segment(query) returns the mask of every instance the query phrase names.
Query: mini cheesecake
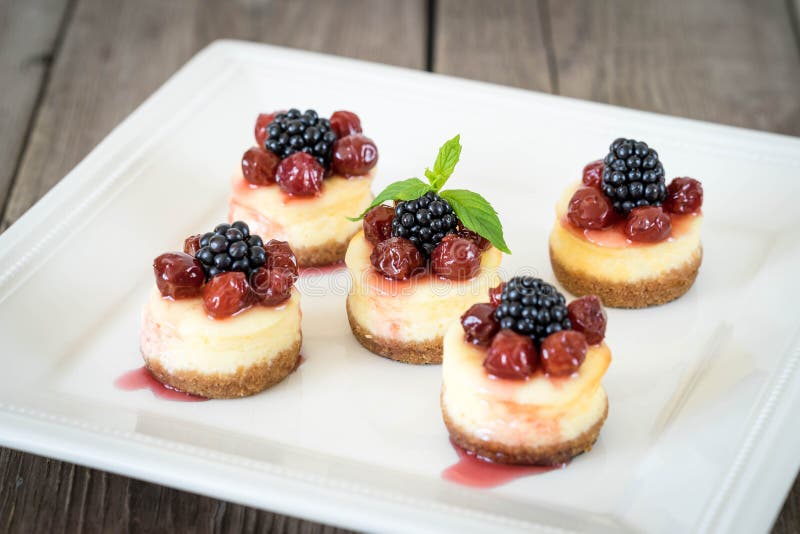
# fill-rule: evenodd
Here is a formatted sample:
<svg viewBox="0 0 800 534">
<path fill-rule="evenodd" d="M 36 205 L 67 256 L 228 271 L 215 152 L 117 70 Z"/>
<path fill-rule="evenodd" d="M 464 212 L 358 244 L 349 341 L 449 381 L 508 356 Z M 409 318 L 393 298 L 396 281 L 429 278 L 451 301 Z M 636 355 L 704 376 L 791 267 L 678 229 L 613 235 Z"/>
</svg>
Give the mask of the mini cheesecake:
<svg viewBox="0 0 800 534">
<path fill-rule="evenodd" d="M 702 261 L 701 228 L 703 217 L 700 207 L 702 203 L 702 186 L 695 179 L 677 178 L 666 187 L 663 178 L 663 169 L 659 161 L 660 176 L 647 175 L 654 181 L 649 183 L 620 181 L 625 174 L 599 161 L 585 167 L 583 184 L 569 187 L 556 205 L 555 220 L 549 241 L 551 265 L 558 280 L 567 290 L 576 295 L 597 294 L 607 306 L 625 308 L 641 308 L 670 302 L 685 294 L 694 283 Z M 621 205 L 617 191 L 650 191 L 653 195 L 636 199 L 639 204 L 633 207 Z M 636 176 L 643 174 L 638 168 L 627 172 Z M 611 150 L 620 150 L 619 139 Z"/>
<path fill-rule="evenodd" d="M 297 277 L 296 259 L 287 243 L 275 240 L 264 243 L 260 237 L 251 233 L 245 222 L 237 221 L 232 224 L 222 223 L 209 233 L 188 237 L 183 252 L 164 253 L 156 258 L 153 264 L 156 284 L 143 310 L 140 347 L 146 366 L 157 379 L 170 388 L 209 398 L 233 398 L 255 394 L 281 381 L 297 367 L 302 342 L 300 296 L 293 285 Z"/>
<path fill-rule="evenodd" d="M 247 222 L 255 233 L 286 241 L 292 246 L 301 267 L 325 266 L 343 260 L 348 242 L 358 229 L 358 224 L 346 218 L 364 210 L 372 201 L 371 187 L 379 154 L 374 142 L 362 134 L 360 119 L 353 112 L 337 111 L 328 119 L 320 118 L 314 110 L 292 110 L 259 115 L 255 127 L 256 146 L 247 150 L 242 159 L 241 170 L 233 175 L 230 202 L 229 221 L 240 220 Z"/>
<path fill-rule="evenodd" d="M 587 298 L 570 304 L 569 317 L 575 317 L 575 323 L 559 323 L 569 327 L 555 331 L 542 339 L 535 334 L 540 326 L 545 333 L 556 323 L 551 314 L 558 304 L 550 308 L 551 315 L 520 334 L 517 321 L 498 321 L 493 310 L 503 302 L 476 304 L 462 316 L 462 325 L 455 321 L 445 334 L 441 399 L 443 419 L 452 441 L 478 457 L 498 463 L 549 466 L 561 464 L 593 448 L 608 413 L 608 399 L 601 381 L 611 362 L 611 352 L 603 340 L 605 320 L 598 298 Z M 578 329 L 582 326 L 587 326 L 587 334 Z M 499 323 L 514 327 L 501 329 Z M 517 302 L 517 307 L 523 310 L 527 307 Z"/>
</svg>

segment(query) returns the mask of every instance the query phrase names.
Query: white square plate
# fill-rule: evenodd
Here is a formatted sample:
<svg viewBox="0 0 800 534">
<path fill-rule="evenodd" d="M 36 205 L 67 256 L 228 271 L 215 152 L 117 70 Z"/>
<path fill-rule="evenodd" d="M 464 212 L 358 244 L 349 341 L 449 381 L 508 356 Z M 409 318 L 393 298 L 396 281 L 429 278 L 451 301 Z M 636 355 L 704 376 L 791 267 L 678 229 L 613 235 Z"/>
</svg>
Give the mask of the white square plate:
<svg viewBox="0 0 800 534">
<path fill-rule="evenodd" d="M 378 530 L 548 531 L 751 531 L 769 528 L 800 463 L 798 348 L 800 149 L 799 139 L 718 126 L 361 62 L 246 43 L 218 42 L 200 53 L 110 135 L 52 191 L 0 238 L 0 328 L 3 372 L 0 376 L 0 440 L 5 445 L 226 499 L 354 528 Z M 440 368 L 402 365 L 368 354 L 351 337 L 344 312 L 345 274 L 302 279 L 306 363 L 287 380 L 263 394 L 240 400 L 181 403 L 160 400 L 147 391 L 121 391 L 112 384 L 120 374 L 141 364 L 138 348 L 139 310 L 152 283 L 151 258 L 179 247 L 184 237 L 225 219 L 230 175 L 250 141 L 257 112 L 290 106 L 355 110 L 382 152 L 377 189 L 390 181 L 420 174 L 442 141 L 460 132 L 465 151 L 452 183 L 484 193 L 502 213 L 513 254 L 504 264 L 507 275 L 526 269 L 553 281 L 546 246 L 557 197 L 587 161 L 603 156 L 610 141 L 621 135 L 645 139 L 658 149 L 669 176 L 691 175 L 703 180 L 706 193 L 703 268 L 690 293 L 670 305 L 639 311 L 610 310 L 608 339 L 615 358 L 605 380 L 611 413 L 595 449 L 563 469 L 520 479 L 491 490 L 470 489 L 443 480 L 440 473 L 456 460 L 439 412 Z"/>
</svg>

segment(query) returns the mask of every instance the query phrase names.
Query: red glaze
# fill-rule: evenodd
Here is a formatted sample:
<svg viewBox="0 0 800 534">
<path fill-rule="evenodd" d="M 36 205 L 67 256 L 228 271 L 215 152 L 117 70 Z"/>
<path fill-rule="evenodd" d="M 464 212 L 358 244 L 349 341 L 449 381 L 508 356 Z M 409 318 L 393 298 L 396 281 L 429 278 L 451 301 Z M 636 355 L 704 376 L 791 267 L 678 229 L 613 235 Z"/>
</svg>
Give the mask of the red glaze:
<svg viewBox="0 0 800 534">
<path fill-rule="evenodd" d="M 253 302 L 253 295 L 245 274 L 241 272 L 226 272 L 213 277 L 207 284 L 203 293 L 203 301 L 206 312 L 214 319 L 222 319 L 233 315 L 249 307 Z"/>
<path fill-rule="evenodd" d="M 435 274 L 454 280 L 466 280 L 472 278 L 480 271 L 481 249 L 471 240 L 460 237 L 454 234 L 447 234 L 431 254 L 431 268 Z"/>
<path fill-rule="evenodd" d="M 607 228 L 598 230 L 577 228 L 564 217 L 560 222 L 563 228 L 577 237 L 601 247 L 620 248 L 647 246 L 651 246 L 654 244 L 633 241 L 626 236 L 625 231 L 627 220 L 619 220 Z M 672 231 L 668 239 L 677 239 L 686 234 L 692 226 L 692 220 L 700 213 L 684 214 L 671 214 Z"/>
<path fill-rule="evenodd" d="M 334 144 L 332 154 L 332 165 L 334 172 L 347 176 L 363 175 L 368 173 L 376 164 L 378 159 L 378 152 L 375 143 L 369 138 L 361 134 L 353 134 L 339 138 Z"/>
<path fill-rule="evenodd" d="M 250 277 L 250 286 L 256 298 L 262 306 L 274 306 L 283 303 L 291 297 L 293 284 L 296 277 L 289 269 L 281 268 L 266 268 L 262 267 L 254 271 Z"/>
<path fill-rule="evenodd" d="M 499 325 L 494 316 L 495 307 L 491 304 L 487 303 L 478 303 L 471 306 L 460 318 L 461 324 L 465 332 L 467 341 L 473 344 L 483 346 L 489 346 L 494 336 L 499 330 Z"/>
<path fill-rule="evenodd" d="M 177 299 L 191 298 L 200 295 L 202 291 L 202 287 L 205 282 L 205 273 L 199 260 L 184 252 L 174 252 L 160 255 L 154 260 L 153 267 L 157 286 L 162 296 Z"/>
<path fill-rule="evenodd" d="M 324 169 L 311 155 L 303 152 L 297 152 L 283 159 L 278 166 L 275 175 L 277 183 L 286 194 L 298 196 L 314 196 L 320 194 L 324 175 Z"/>
<path fill-rule="evenodd" d="M 607 321 L 606 315 L 599 297 L 593 295 L 589 295 L 574 300 L 567 306 L 569 318 L 572 324 L 573 329 L 584 334 L 587 342 L 592 345 L 598 344 L 603 341 L 605 333 Z"/>
<path fill-rule="evenodd" d="M 241 166 L 243 175 L 246 181 L 257 186 L 264 186 L 269 185 L 275 182 L 276 170 L 280 161 L 277 155 L 270 151 L 263 148 L 254 147 L 247 150 L 242 158 Z"/>
<path fill-rule="evenodd" d="M 589 229 L 600 229 L 608 227 L 615 221 L 616 217 L 613 207 L 607 197 L 597 189 L 590 187 L 584 187 L 577 190 L 570 201 L 568 207 L 567 217 L 570 222 L 578 228 Z"/>
<path fill-rule="evenodd" d="M 293 282 L 297 279 L 298 273 L 298 266 L 296 258 L 288 242 L 272 239 L 265 243 L 263 247 L 267 254 L 267 258 L 266 267 L 272 269 L 285 269 L 289 271 L 294 275 Z"/>
<path fill-rule="evenodd" d="M 586 337 L 581 333 L 573 330 L 565 330 L 551 334 L 541 342 L 541 362 L 544 372 L 551 376 L 567 376 L 576 372 L 585 359 L 588 348 Z"/>
<path fill-rule="evenodd" d="M 483 251 L 489 248 L 490 242 L 486 239 L 475 232 L 465 228 L 462 228 L 456 232 L 456 236 L 467 239 L 474 242 L 478 246 L 481 251 Z"/>
<path fill-rule="evenodd" d="M 489 292 L 490 302 L 492 306 L 496 308 L 500 304 L 502 292 L 505 286 L 505 282 L 501 282 L 499 285 L 493 288 L 490 288 Z"/>
<path fill-rule="evenodd" d="M 370 210 L 365 216 L 363 220 L 363 229 L 366 240 L 374 245 L 391 237 L 391 226 L 396 212 L 391 207 L 384 205 L 379 205 Z"/>
<path fill-rule="evenodd" d="M 506 329 L 498 332 L 495 336 L 489 348 L 483 364 L 489 373 L 499 378 L 512 379 L 526 379 L 534 373 L 537 362 L 537 354 L 536 349 L 531 338 Z"/>
<path fill-rule="evenodd" d="M 661 207 L 653 206 L 635 207 L 629 214 L 625 226 L 625 235 L 633 241 L 649 243 L 658 242 L 665 240 L 670 236 L 672 230 L 671 219 L 669 215 L 664 213 Z"/>
<path fill-rule="evenodd" d="M 702 184 L 697 180 L 687 177 L 673 178 L 671 183 L 667 186 L 667 197 L 664 203 L 664 209 L 669 212 L 679 214 L 697 213 L 701 209 L 703 200 L 703 191 Z"/>
<path fill-rule="evenodd" d="M 404 238 L 398 237 L 392 237 L 377 244 L 373 249 L 370 256 L 370 260 L 375 269 L 386 277 L 398 280 L 407 279 L 423 270 L 424 262 L 420 252 L 412 242 Z"/>
<path fill-rule="evenodd" d="M 186 393 L 159 382 L 145 366 L 142 367 L 128 371 L 120 376 L 114 381 L 114 385 L 119 389 L 127 391 L 131 391 L 143 389 L 148 389 L 158 398 L 173 401 L 192 402 L 207 401 L 207 398 Z"/>
<path fill-rule="evenodd" d="M 360 118 L 353 112 L 340 110 L 342 111 L 335 111 L 330 118 L 331 128 L 336 133 L 337 137 L 342 138 L 352 134 L 358 134 L 362 132 L 362 128 Z"/>
<path fill-rule="evenodd" d="M 275 116 L 279 113 L 285 113 L 285 111 L 278 111 L 267 114 L 262 113 L 258 115 L 255 125 L 255 137 L 256 143 L 259 147 L 264 148 L 266 139 L 268 138 L 267 128 L 271 122 L 273 122 Z"/>
<path fill-rule="evenodd" d="M 462 448 L 451 442 L 459 457 L 459 461 L 442 472 L 442 478 L 448 481 L 475 488 L 493 488 L 512 481 L 521 477 L 542 474 L 557 469 L 566 468 L 566 463 L 555 466 L 529 466 L 500 464 L 492 462 Z"/>
<path fill-rule="evenodd" d="M 604 167 L 604 163 L 602 159 L 588 163 L 583 169 L 582 178 L 582 183 L 587 186 L 599 189 L 601 186 Z"/>
<path fill-rule="evenodd" d="M 183 252 L 191 256 L 195 256 L 196 252 L 200 249 L 200 242 L 201 234 L 196 234 L 186 238 L 184 242 Z"/>
</svg>

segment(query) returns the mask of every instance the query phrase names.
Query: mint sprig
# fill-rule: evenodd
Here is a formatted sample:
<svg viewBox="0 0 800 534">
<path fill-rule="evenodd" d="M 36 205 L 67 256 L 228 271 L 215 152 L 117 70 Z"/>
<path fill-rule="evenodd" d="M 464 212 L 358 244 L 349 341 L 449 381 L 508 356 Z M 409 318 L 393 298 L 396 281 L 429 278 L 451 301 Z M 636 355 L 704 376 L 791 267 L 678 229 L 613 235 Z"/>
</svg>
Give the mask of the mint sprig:
<svg viewBox="0 0 800 534">
<path fill-rule="evenodd" d="M 448 201 L 456 215 L 464 226 L 488 240 L 498 249 L 508 254 L 512 254 L 504 239 L 502 226 L 497 213 L 487 200 L 480 195 L 471 191 L 454 189 L 440 192 L 440 197 Z"/>
<path fill-rule="evenodd" d="M 386 187 L 360 215 L 356 217 L 348 217 L 348 219 L 355 222 L 360 220 L 373 208 L 387 201 L 396 200 L 412 200 L 418 198 L 431 190 L 430 186 L 418 178 L 408 178 L 408 179 L 395 182 Z"/>
<path fill-rule="evenodd" d="M 460 158 L 462 147 L 460 143 L 460 134 L 454 137 L 443 144 L 440 148 L 432 170 L 426 167 L 425 175 L 428 179 L 433 191 L 437 192 L 441 189 L 452 174 Z"/>
</svg>

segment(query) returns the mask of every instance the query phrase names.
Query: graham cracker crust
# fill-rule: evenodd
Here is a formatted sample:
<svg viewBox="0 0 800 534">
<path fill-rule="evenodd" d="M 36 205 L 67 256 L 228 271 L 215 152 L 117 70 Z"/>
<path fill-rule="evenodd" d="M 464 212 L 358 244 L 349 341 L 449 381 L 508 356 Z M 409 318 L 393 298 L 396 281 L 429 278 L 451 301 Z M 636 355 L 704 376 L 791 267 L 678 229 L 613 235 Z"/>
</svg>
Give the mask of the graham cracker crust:
<svg viewBox="0 0 800 534">
<path fill-rule="evenodd" d="M 227 374 L 218 373 L 208 374 L 192 370 L 168 372 L 158 359 L 150 359 L 144 355 L 146 366 L 161 383 L 184 392 L 208 398 L 219 399 L 238 398 L 252 395 L 260 392 L 284 379 L 296 368 L 302 343 L 301 338 L 288 349 L 284 350 L 271 360 L 265 360 L 246 367 L 239 367 L 235 373 Z"/>
<path fill-rule="evenodd" d="M 331 240 L 321 245 L 313 247 L 292 248 L 300 268 L 315 267 L 321 267 L 330 265 L 344 260 L 347 249 L 351 236 L 342 241 Z"/>
<path fill-rule="evenodd" d="M 589 273 L 572 269 L 554 255 L 552 246 L 550 246 L 550 259 L 555 276 L 568 291 L 577 296 L 598 295 L 605 306 L 620 308 L 642 308 L 664 304 L 679 298 L 688 291 L 696 279 L 702 260 L 702 246 L 698 248 L 683 266 L 666 272 L 655 278 L 651 278 L 628 283 L 624 282 L 611 282 L 593 276 Z"/>
<path fill-rule="evenodd" d="M 451 419 L 443 401 L 444 389 L 440 398 L 444 422 L 453 442 L 464 449 L 476 455 L 496 463 L 521 465 L 553 466 L 562 464 L 581 454 L 590 451 L 599 436 L 600 431 L 608 415 L 608 399 L 602 415 L 594 425 L 576 438 L 552 445 L 527 447 L 523 446 L 510 446 L 498 441 L 485 441 L 478 439 L 466 432 Z"/>
<path fill-rule="evenodd" d="M 347 314 L 351 329 L 355 337 L 363 347 L 377 355 L 400 362 L 412 364 L 441 364 L 443 351 L 443 337 L 425 342 L 406 342 L 378 337 L 373 334 L 358 322 L 354 317 L 351 311 L 348 298 L 347 307 Z"/>
</svg>

